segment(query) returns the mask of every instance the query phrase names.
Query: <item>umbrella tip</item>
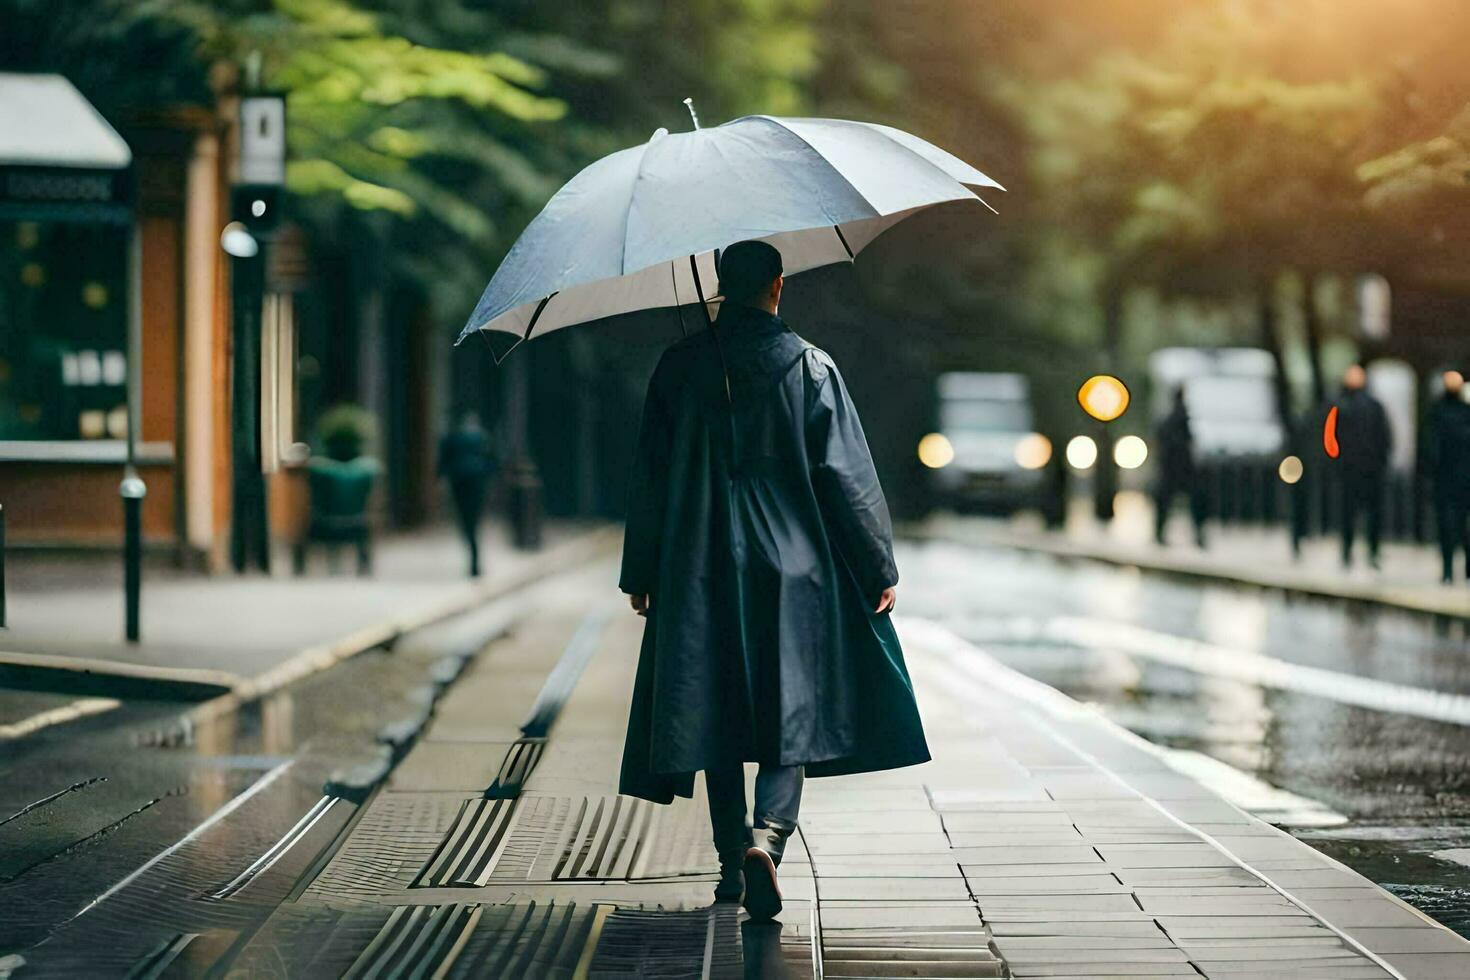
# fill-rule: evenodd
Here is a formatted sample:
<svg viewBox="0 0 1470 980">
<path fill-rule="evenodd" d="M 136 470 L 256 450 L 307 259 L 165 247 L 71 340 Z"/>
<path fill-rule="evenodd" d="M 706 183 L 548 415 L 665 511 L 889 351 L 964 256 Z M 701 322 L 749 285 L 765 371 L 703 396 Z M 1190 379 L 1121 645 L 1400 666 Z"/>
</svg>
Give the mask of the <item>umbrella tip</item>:
<svg viewBox="0 0 1470 980">
<path fill-rule="evenodd" d="M 686 97 L 683 102 L 690 114 L 695 130 L 700 130 L 699 118 L 695 109 L 692 97 Z"/>
</svg>

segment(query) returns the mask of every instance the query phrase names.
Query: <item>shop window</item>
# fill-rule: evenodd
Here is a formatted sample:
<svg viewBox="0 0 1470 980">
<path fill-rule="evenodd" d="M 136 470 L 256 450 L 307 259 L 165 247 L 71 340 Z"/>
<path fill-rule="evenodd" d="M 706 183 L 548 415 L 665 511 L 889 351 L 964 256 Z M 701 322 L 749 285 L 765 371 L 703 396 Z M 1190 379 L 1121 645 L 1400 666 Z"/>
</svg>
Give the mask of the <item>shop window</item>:
<svg viewBox="0 0 1470 980">
<path fill-rule="evenodd" d="M 111 226 L 0 221 L 0 440 L 101 440 L 127 437 L 127 228 Z"/>
</svg>

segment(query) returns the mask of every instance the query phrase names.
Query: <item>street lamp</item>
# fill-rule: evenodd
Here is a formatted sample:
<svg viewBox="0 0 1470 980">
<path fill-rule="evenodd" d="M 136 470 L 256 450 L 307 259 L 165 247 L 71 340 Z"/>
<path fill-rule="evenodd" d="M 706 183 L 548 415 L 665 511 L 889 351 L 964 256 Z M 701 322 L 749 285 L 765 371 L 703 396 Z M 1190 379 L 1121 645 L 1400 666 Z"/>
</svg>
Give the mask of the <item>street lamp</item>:
<svg viewBox="0 0 1470 980">
<path fill-rule="evenodd" d="M 1127 386 L 1115 376 L 1100 373 L 1089 378 L 1079 387 L 1077 394 L 1078 403 L 1086 414 L 1100 423 L 1096 443 L 1096 468 L 1093 479 L 1094 513 L 1099 520 L 1108 521 L 1114 516 L 1114 499 L 1118 484 L 1117 465 L 1112 434 L 1107 424 L 1119 418 L 1127 411 L 1131 398 Z"/>
<path fill-rule="evenodd" d="M 233 350 L 231 411 L 232 480 L 231 561 L 236 572 L 242 572 L 254 561 L 261 571 L 269 571 L 269 534 L 260 419 L 262 320 L 265 291 L 266 248 L 271 231 L 277 226 L 285 174 L 286 141 L 284 96 L 269 93 L 247 95 L 240 100 L 238 121 L 239 147 L 236 180 L 231 190 L 231 221 L 221 234 L 221 247 L 231 259 Z"/>
</svg>

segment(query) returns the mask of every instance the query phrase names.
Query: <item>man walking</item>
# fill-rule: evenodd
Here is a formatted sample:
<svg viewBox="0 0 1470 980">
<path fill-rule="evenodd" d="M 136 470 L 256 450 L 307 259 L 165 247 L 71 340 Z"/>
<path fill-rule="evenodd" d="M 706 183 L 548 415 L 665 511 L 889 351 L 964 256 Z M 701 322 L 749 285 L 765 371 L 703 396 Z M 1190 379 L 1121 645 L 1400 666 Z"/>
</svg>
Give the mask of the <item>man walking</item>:
<svg viewBox="0 0 1470 980">
<path fill-rule="evenodd" d="M 1391 435 L 1387 415 L 1381 403 L 1366 391 L 1366 372 L 1361 365 L 1353 365 L 1345 372 L 1342 393 L 1337 401 L 1336 438 L 1340 449 L 1342 564 L 1350 567 L 1357 516 L 1361 511 L 1365 516 L 1369 563 L 1374 568 L 1379 568 L 1379 549 L 1386 473 L 1391 446 Z"/>
<path fill-rule="evenodd" d="M 1456 549 L 1462 550 L 1466 557 L 1466 576 L 1470 579 L 1470 529 L 1466 526 L 1470 513 L 1470 406 L 1463 399 L 1464 378 L 1458 371 L 1450 370 L 1443 373 L 1443 393 L 1428 412 L 1426 443 L 1427 468 L 1434 487 L 1438 533 L 1442 558 L 1442 581 L 1447 584 L 1453 582 L 1453 568 Z"/>
<path fill-rule="evenodd" d="M 494 469 L 488 436 L 475 412 L 466 412 L 455 429 L 444 436 L 439 447 L 439 472 L 449 483 L 461 533 L 468 551 L 470 576 L 477 577 L 481 574 L 478 535 L 487 482 Z"/>
<path fill-rule="evenodd" d="M 1155 540 L 1161 546 L 1166 544 L 1166 524 L 1174 497 L 1181 492 L 1185 494 L 1193 523 L 1196 546 L 1205 548 L 1203 499 L 1196 484 L 1196 472 L 1193 454 L 1193 438 L 1182 385 L 1175 389 L 1172 409 L 1159 424 L 1156 435 L 1156 443 L 1159 448 L 1159 465 L 1155 488 Z"/>
<path fill-rule="evenodd" d="M 665 352 L 650 382 L 630 486 L 621 586 L 636 611 L 647 617 L 621 771 L 621 792 L 660 803 L 692 794 L 695 772 L 704 771 L 715 846 L 721 862 L 716 900 L 743 900 L 753 918 L 769 919 L 782 908 L 776 870 L 797 823 L 803 778 L 890 769 L 928 761 L 929 754 L 898 639 L 890 621 L 897 579 L 887 507 L 854 406 L 830 357 L 796 336 L 776 314 L 784 282 L 780 252 L 766 243 L 749 241 L 729 246 L 718 263 L 723 306 L 712 328 L 683 340 Z M 758 762 L 753 826 L 763 834 L 758 847 L 747 819 L 744 768 Z"/>
</svg>

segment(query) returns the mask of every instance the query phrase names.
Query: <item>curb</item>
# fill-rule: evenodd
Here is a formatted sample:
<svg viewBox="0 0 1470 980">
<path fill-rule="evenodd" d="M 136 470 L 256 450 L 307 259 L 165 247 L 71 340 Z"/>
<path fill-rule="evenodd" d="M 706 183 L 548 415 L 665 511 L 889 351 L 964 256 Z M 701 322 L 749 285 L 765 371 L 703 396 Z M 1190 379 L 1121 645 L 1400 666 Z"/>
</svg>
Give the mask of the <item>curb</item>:
<svg viewBox="0 0 1470 980">
<path fill-rule="evenodd" d="M 157 667 L 88 658 L 0 651 L 0 687 L 19 690 L 62 691 L 75 694 L 190 701 L 207 700 L 235 690 L 244 682 L 239 676 L 228 672 L 203 669 Z"/>
<path fill-rule="evenodd" d="M 901 537 L 920 542 L 943 542 L 970 546 L 984 545 L 1045 554 L 1060 558 L 1089 560 L 1112 565 L 1134 567 L 1153 573 L 1220 582 L 1330 600 L 1357 602 L 1415 613 L 1470 621 L 1470 589 L 1461 589 L 1459 595 L 1423 596 L 1401 590 L 1388 590 L 1350 583 L 1328 585 L 1301 579 L 1267 574 L 1246 574 L 1236 570 L 1215 568 L 1183 562 L 1162 561 L 1138 554 L 1122 554 L 1073 542 L 1045 540 L 1028 535 L 993 531 L 962 538 L 921 528 L 905 528 Z"/>
</svg>

